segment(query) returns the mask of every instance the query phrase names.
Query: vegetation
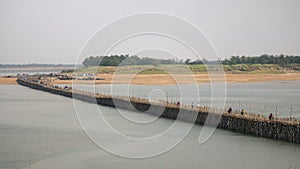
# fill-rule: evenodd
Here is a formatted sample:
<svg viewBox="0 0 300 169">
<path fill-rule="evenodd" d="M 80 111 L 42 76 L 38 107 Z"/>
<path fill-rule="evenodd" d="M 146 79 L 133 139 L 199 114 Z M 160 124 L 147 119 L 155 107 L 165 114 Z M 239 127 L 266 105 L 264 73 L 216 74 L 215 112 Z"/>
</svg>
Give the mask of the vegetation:
<svg viewBox="0 0 300 169">
<path fill-rule="evenodd" d="M 156 59 L 147 57 L 141 58 L 137 56 L 121 55 L 112 55 L 110 56 L 95 56 L 97 57 L 91 56 L 87 58 L 83 61 L 83 65 L 86 67 L 91 66 L 115 66 L 138 65 L 153 65 L 155 66 L 161 64 L 176 64 L 181 62 L 173 59 Z"/>
<path fill-rule="evenodd" d="M 196 73 L 206 73 L 206 68 L 204 64 L 204 60 L 196 60 L 186 59 L 185 61 L 181 60 L 169 59 L 157 59 L 145 57 L 146 58 L 141 58 L 137 56 L 121 55 L 114 55 L 110 56 L 91 56 L 85 59 L 83 62 L 84 67 L 77 69 L 76 72 L 89 73 L 112 73 L 116 72 L 121 73 L 157 74 L 172 73 L 186 73 L 182 70 L 187 70 Z M 263 55 L 259 56 L 252 56 L 254 57 L 246 56 L 233 56 L 229 59 L 222 60 L 224 71 L 228 73 L 277 73 L 296 72 L 300 72 L 300 56 L 276 55 Z M 205 63 L 212 63 L 215 61 L 206 61 L 205 59 Z"/>
<path fill-rule="evenodd" d="M 91 56 L 87 58 L 82 62 L 85 67 L 94 66 L 117 66 L 140 65 L 152 65 L 156 66 L 162 64 L 173 64 L 171 65 L 177 64 L 196 65 L 203 64 L 204 60 L 200 60 L 200 59 L 192 61 L 191 59 L 186 59 L 185 61 L 181 60 L 169 59 L 157 59 L 146 57 L 141 58 L 137 56 L 121 55 L 113 55 L 109 56 Z M 274 64 L 282 66 L 280 67 L 287 66 L 294 64 L 300 64 L 300 56 L 279 55 L 268 55 L 264 55 L 258 56 L 249 57 L 251 56 L 233 56 L 229 59 L 226 59 L 221 62 L 225 65 L 229 65 L 246 64 L 250 65 L 257 64 Z M 213 62 L 215 61 L 206 61 L 205 59 L 205 63 Z"/>
<path fill-rule="evenodd" d="M 65 73 L 66 74 L 70 73 L 74 73 L 74 69 L 65 69 L 67 70 L 62 70 L 61 73 Z"/>
<path fill-rule="evenodd" d="M 74 72 L 83 73 L 88 73 L 95 74 L 93 73 L 107 74 L 111 73 L 128 74 L 164 74 L 169 73 L 178 74 L 187 73 L 187 71 L 191 71 L 193 73 L 207 73 L 205 65 L 201 64 L 186 65 L 182 64 L 161 64 L 156 66 L 150 65 L 144 65 L 122 66 L 97 66 L 83 67 L 79 68 Z M 253 65 L 245 64 L 238 64 L 234 65 L 223 65 L 224 71 L 227 73 L 239 74 L 243 73 L 256 74 L 271 73 L 271 74 L 275 73 L 298 72 L 300 71 L 300 64 L 293 64 L 288 66 L 282 67 L 276 64 L 251 64 Z"/>
<path fill-rule="evenodd" d="M 300 56 L 296 56 L 282 55 L 284 54 L 277 56 L 279 55 L 269 55 L 263 54 L 265 55 L 257 56 L 252 56 L 254 57 L 246 56 L 233 56 L 229 59 L 225 59 L 223 62 L 223 64 L 227 65 L 244 64 L 277 64 L 281 66 L 286 66 L 292 64 L 300 64 Z"/>
</svg>

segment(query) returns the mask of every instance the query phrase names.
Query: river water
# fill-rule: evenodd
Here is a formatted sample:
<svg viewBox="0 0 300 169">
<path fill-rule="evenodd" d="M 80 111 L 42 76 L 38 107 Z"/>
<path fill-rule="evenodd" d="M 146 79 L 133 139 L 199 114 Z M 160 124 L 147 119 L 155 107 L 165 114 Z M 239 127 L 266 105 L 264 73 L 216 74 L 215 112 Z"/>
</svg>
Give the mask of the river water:
<svg viewBox="0 0 300 169">
<path fill-rule="evenodd" d="M 205 84 L 191 85 L 187 84 L 181 85 L 134 85 L 116 84 L 112 86 L 108 84 L 94 85 L 73 85 L 75 89 L 99 93 L 120 96 L 132 96 L 146 98 L 152 100 L 167 100 L 171 102 L 175 102 L 179 101 L 189 105 L 194 104 L 194 107 L 198 105 L 203 106 L 216 107 L 213 105 L 221 105 L 222 109 L 227 109 L 231 107 L 235 110 L 239 110 L 244 109 L 248 112 L 265 115 L 266 117 L 270 112 L 279 117 L 300 117 L 300 106 L 299 102 L 300 96 L 300 81 L 272 81 L 270 82 L 240 83 L 227 83 L 226 90 L 226 99 L 222 94 L 225 90 L 221 90 L 213 89 L 209 83 Z M 214 90 L 214 97 L 212 97 L 212 90 Z M 199 88 L 196 91 L 195 87 Z M 221 101 L 224 104 L 220 104 Z"/>
<path fill-rule="evenodd" d="M 61 69 L 52 69 L 36 70 L 23 70 L 11 69 L 5 70 L 1 69 L 0 72 L 0 76 L 6 76 L 10 75 L 11 76 L 15 76 L 19 74 L 21 75 L 24 74 L 33 75 L 38 73 L 39 74 L 46 74 L 55 73 L 59 73 L 63 70 Z"/>
<path fill-rule="evenodd" d="M 217 129 L 205 144 L 198 144 L 198 139 L 202 126 L 195 125 L 185 139 L 171 150 L 158 156 L 144 159 L 133 159 L 120 157 L 105 151 L 91 141 L 82 129 L 77 119 L 72 99 L 16 85 L 0 85 L 0 168 L 9 169 L 28 168 L 41 168 L 45 169 L 60 168 L 117 168 L 128 169 L 137 168 L 141 169 L 152 168 L 165 168 L 180 169 L 184 168 L 223 169 L 251 169 L 255 168 L 278 169 L 300 168 L 300 145 L 267 139 L 254 137 Z M 299 89 L 300 82 L 273 82 L 234 84 L 228 86 L 229 99 L 236 103 L 234 99 L 240 99 L 240 106 L 247 102 L 255 104 L 276 104 L 280 103 L 297 106 L 300 98 Z M 127 134 L 137 136 L 149 135 L 162 131 L 174 122 L 172 120 L 164 119 L 158 119 L 148 128 L 138 128 L 134 125 L 124 122 L 124 118 L 115 115 L 115 109 L 99 106 L 104 115 L 112 123 L 121 131 Z M 76 100 L 82 111 L 86 111 L 88 117 L 92 106 L 98 106 Z M 152 119 L 149 115 L 125 111 L 124 113 L 133 115 L 141 119 Z M 138 88 L 145 88 L 137 85 L 132 86 L 136 95 L 146 95 Z M 169 91 L 169 98 L 175 97 L 176 93 L 170 93 L 175 88 L 171 86 L 165 86 Z M 105 85 L 96 88 L 99 92 L 103 92 L 110 87 Z M 107 136 L 102 142 L 113 142 L 114 138 Z M 106 135 L 106 131 L 98 131 L 100 136 Z M 170 135 L 169 140 L 175 139 L 178 135 Z M 78 86 L 83 89 L 87 86 Z M 155 94 L 154 98 L 160 96 Z M 191 98 L 187 102 L 194 100 Z"/>
</svg>

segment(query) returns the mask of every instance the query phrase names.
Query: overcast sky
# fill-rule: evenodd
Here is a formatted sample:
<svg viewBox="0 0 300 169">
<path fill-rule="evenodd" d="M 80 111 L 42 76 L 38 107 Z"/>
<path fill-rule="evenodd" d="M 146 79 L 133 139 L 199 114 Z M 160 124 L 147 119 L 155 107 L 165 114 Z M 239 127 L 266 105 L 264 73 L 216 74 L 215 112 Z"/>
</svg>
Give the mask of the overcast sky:
<svg viewBox="0 0 300 169">
<path fill-rule="evenodd" d="M 272 54 L 289 54 L 300 55 L 300 0 L 253 0 L 246 1 L 238 0 L 209 0 L 205 1 L 195 0 L 191 1 L 183 0 L 179 1 L 175 0 L 118 0 L 100 1 L 84 0 L 80 1 L 74 0 L 0 0 L 0 64 L 13 63 L 74 63 L 81 49 L 90 36 L 100 28 L 112 21 L 119 18 L 137 13 L 148 12 L 159 12 L 174 15 L 183 18 L 203 31 L 212 42 L 216 48 L 221 58 L 227 58 L 233 55 L 249 55 Z"/>
</svg>

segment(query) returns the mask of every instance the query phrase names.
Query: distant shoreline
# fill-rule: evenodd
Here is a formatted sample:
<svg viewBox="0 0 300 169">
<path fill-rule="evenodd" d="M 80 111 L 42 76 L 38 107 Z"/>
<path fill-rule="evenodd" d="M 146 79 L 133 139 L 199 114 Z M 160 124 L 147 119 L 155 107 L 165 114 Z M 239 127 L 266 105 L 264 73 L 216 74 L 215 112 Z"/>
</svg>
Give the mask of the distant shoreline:
<svg viewBox="0 0 300 169">
<path fill-rule="evenodd" d="M 26 70 L 31 71 L 46 70 L 62 70 L 69 69 L 73 69 L 73 67 L 15 67 L 11 68 L 0 68 L 0 71 L 14 71 L 14 70 L 18 71 L 22 71 Z"/>
<path fill-rule="evenodd" d="M 120 74 L 116 75 L 112 74 L 98 74 L 97 77 L 103 78 L 106 80 L 98 80 L 94 81 L 84 80 L 74 80 L 74 83 L 79 84 L 112 84 L 110 83 L 117 84 L 126 84 L 131 83 L 129 84 L 146 85 L 155 85 L 178 84 L 176 83 L 185 84 L 190 84 L 195 82 L 200 83 L 210 83 L 210 79 L 208 74 L 193 74 L 194 78 L 191 77 L 191 75 L 179 74 L 171 75 L 174 77 L 176 77 L 177 81 L 173 79 L 170 75 L 166 74 L 149 74 L 145 75 L 141 74 L 135 75 L 132 80 L 128 79 L 131 76 L 127 74 Z M 300 73 L 286 73 L 284 74 L 226 74 L 226 83 L 242 83 L 253 82 L 274 81 L 287 81 L 300 80 Z M 0 77 L 0 84 L 4 84 L 8 85 L 11 84 L 16 84 L 16 78 L 8 78 Z M 53 84 L 72 84 L 73 80 L 57 80 L 52 81 Z"/>
</svg>

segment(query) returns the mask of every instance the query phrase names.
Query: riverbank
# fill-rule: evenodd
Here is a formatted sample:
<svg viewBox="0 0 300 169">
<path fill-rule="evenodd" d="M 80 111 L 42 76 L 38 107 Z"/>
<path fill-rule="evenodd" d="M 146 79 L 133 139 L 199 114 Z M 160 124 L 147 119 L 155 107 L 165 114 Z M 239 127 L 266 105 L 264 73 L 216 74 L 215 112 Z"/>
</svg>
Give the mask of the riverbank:
<svg viewBox="0 0 300 169">
<path fill-rule="evenodd" d="M 17 80 L 16 82 L 17 78 L 10 78 L 0 77 L 0 85 L 16 85 L 17 84 Z"/>
<path fill-rule="evenodd" d="M 89 84 L 112 84 L 110 83 L 117 84 L 127 84 L 125 83 L 144 85 L 156 85 L 171 84 L 175 84 L 179 83 L 184 84 L 194 83 L 195 81 L 198 83 L 210 83 L 210 78 L 208 74 L 194 74 L 194 78 L 191 78 L 191 75 L 179 74 L 174 74 L 170 75 L 166 74 L 140 74 L 133 76 L 132 80 L 127 79 L 133 75 L 121 74 L 116 75 L 112 74 L 99 74 L 96 76 L 105 80 L 88 81 L 78 80 L 74 80 L 74 83 Z M 226 82 L 230 83 L 245 82 L 271 81 L 281 81 L 300 80 L 300 73 L 287 73 L 285 74 L 225 74 Z M 71 84 L 73 80 L 54 80 L 53 83 L 56 84 Z"/>
<path fill-rule="evenodd" d="M 74 83 L 83 84 L 111 84 L 109 83 L 118 84 L 125 84 L 130 82 L 131 84 L 148 85 L 153 85 L 174 84 L 181 83 L 183 84 L 194 83 L 195 80 L 198 83 L 209 83 L 210 79 L 208 74 L 194 74 L 194 78 L 191 78 L 191 75 L 179 74 L 172 75 L 164 74 L 146 74 L 148 75 L 141 74 L 135 75 L 132 80 L 127 79 L 133 75 L 121 74 L 116 75 L 112 74 L 98 74 L 97 77 L 105 79 L 103 80 L 90 81 L 86 80 L 74 80 Z M 248 82 L 271 81 L 283 81 L 300 80 L 300 73 L 286 73 L 284 74 L 225 74 L 226 80 L 227 83 Z M 16 78 L 10 78 L 0 77 L 0 84 L 16 84 Z M 56 84 L 72 84 L 73 80 L 60 80 L 56 79 L 51 83 Z M 173 78 L 176 77 L 177 81 Z"/>
</svg>

